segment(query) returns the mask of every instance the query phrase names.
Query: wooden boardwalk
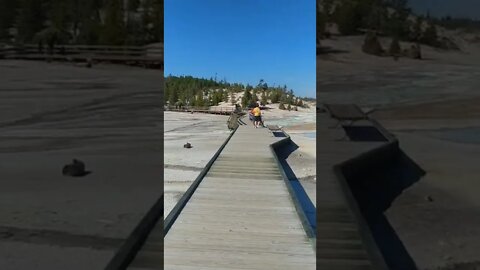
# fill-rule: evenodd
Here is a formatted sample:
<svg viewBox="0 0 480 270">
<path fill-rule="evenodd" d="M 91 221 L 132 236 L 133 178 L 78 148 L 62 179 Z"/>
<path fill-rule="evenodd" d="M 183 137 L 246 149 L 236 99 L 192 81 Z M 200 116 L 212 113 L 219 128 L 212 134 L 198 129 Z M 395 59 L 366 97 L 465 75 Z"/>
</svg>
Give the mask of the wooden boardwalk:
<svg viewBox="0 0 480 270">
<path fill-rule="evenodd" d="M 344 132 L 342 128 L 332 129 L 328 126 L 334 126 L 336 121 L 325 114 L 317 114 L 317 123 L 321 123 L 317 139 L 317 186 L 317 261 L 318 269 L 341 270 L 371 270 L 378 269 L 387 270 L 386 266 L 372 237 L 357 208 L 356 202 L 349 192 L 349 188 L 344 185 L 334 170 L 334 166 L 365 152 L 380 146 L 386 142 L 356 142 L 340 139 L 344 138 Z M 372 125 L 367 121 L 362 121 L 359 125 Z"/>
<path fill-rule="evenodd" d="M 317 194 L 316 241 L 314 247 L 302 223 L 280 168 L 269 146 L 282 139 L 273 136 L 271 131 L 265 128 L 254 129 L 251 125 L 240 125 L 204 176 L 196 189 L 192 188 L 192 196 L 166 234 L 162 222 L 156 225 L 129 265 L 128 269 L 204 270 L 277 269 L 388 270 L 387 266 L 377 246 L 341 171 L 346 161 L 365 162 L 365 153 L 375 150 L 374 154 L 366 155 L 376 161 L 380 159 L 377 150 L 391 144 L 384 141 L 355 141 L 345 140 L 345 132 L 341 127 L 331 128 L 337 122 L 324 113 L 317 113 L 317 120 L 320 125 L 317 138 Z M 356 123 L 361 127 L 372 127 L 383 129 L 373 121 L 366 119 Z M 107 269 L 125 269 L 112 267 Z"/>
<path fill-rule="evenodd" d="M 159 225 L 154 229 L 128 269 L 146 269 L 185 270 L 194 269 L 198 270 L 215 269 L 277 269 L 281 270 L 294 269 L 316 269 L 315 260 L 315 250 L 304 229 L 297 213 L 293 202 L 269 146 L 281 138 L 275 138 L 267 128 L 254 129 L 251 125 L 242 125 L 237 130 L 204 178 L 193 195 L 180 214 L 164 239 L 165 251 L 163 255 L 160 245 L 163 229 Z"/>
</svg>

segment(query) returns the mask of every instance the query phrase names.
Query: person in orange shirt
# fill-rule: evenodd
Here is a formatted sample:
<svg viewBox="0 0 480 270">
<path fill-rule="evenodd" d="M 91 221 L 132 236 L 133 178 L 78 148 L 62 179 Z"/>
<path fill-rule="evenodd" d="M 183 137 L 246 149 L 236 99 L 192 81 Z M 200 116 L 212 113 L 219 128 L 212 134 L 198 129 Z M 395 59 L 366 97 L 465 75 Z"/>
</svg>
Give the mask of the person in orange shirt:
<svg viewBox="0 0 480 270">
<path fill-rule="evenodd" d="M 254 123 L 254 119 L 253 108 L 248 111 L 249 119 L 252 123 Z"/>
<path fill-rule="evenodd" d="M 252 112 L 254 116 L 254 124 L 255 128 L 258 128 L 261 122 L 261 111 L 258 104 L 256 104 L 256 106 L 252 111 Z"/>
</svg>

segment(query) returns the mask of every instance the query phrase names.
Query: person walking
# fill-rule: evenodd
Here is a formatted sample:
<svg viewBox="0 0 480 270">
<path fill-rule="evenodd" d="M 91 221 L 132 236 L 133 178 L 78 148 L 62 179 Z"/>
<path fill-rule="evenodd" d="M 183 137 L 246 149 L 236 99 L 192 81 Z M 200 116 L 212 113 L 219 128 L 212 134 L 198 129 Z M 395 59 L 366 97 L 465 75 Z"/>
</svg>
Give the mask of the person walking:
<svg viewBox="0 0 480 270">
<path fill-rule="evenodd" d="M 253 124 L 255 120 L 254 116 L 253 111 L 254 108 L 250 109 L 249 109 L 248 113 L 249 117 L 249 119 Z"/>
<path fill-rule="evenodd" d="M 252 111 L 254 116 L 254 124 L 255 128 L 258 128 L 261 122 L 261 111 L 258 104 L 257 103 L 255 107 Z"/>
</svg>

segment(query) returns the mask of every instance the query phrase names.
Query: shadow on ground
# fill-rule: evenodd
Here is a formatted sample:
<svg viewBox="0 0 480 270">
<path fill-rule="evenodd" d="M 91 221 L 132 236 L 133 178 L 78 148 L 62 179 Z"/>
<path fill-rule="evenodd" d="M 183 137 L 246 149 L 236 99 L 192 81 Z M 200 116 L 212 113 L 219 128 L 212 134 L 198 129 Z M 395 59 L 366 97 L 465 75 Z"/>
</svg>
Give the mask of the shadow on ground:
<svg viewBox="0 0 480 270">
<path fill-rule="evenodd" d="M 372 168 L 363 168 L 355 174 L 351 175 L 346 179 L 359 206 L 361 211 L 370 228 L 372 234 L 390 270 L 403 269 L 415 270 L 417 267 L 400 239 L 383 213 L 391 206 L 393 202 L 403 191 L 419 181 L 425 175 L 425 171 L 406 155 L 402 150 L 398 149 L 398 152 L 382 164 L 377 164 Z"/>
<path fill-rule="evenodd" d="M 295 174 L 292 169 L 287 162 L 287 158 L 295 151 L 299 148 L 292 140 L 291 142 L 282 147 L 276 151 L 281 165 L 284 170 L 287 177 L 289 179 L 292 186 L 304 212 L 313 231 L 316 232 L 316 209 L 314 205 Z M 285 137 L 283 136 L 277 136 L 280 137 Z"/>
</svg>

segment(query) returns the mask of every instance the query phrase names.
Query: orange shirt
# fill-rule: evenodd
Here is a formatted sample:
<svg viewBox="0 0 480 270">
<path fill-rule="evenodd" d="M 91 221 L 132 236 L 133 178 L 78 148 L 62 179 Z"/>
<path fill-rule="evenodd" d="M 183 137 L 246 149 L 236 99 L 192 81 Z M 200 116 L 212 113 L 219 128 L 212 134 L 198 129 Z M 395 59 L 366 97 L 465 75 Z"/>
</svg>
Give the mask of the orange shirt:
<svg viewBox="0 0 480 270">
<path fill-rule="evenodd" d="M 255 107 L 252 111 L 255 117 L 256 116 L 260 116 L 261 114 L 260 108 L 259 107 Z"/>
</svg>

